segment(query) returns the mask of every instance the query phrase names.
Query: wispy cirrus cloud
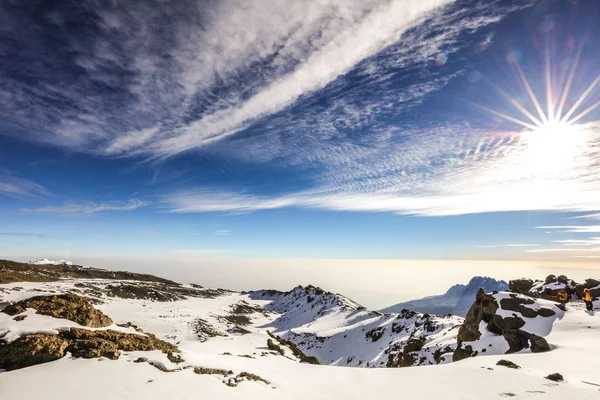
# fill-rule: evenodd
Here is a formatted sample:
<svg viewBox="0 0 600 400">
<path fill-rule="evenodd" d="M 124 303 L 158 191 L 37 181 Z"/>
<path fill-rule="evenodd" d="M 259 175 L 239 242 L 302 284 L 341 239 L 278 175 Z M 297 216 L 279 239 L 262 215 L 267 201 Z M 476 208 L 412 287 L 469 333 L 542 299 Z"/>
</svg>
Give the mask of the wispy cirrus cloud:
<svg viewBox="0 0 600 400">
<path fill-rule="evenodd" d="M 19 232 L 0 232 L 0 236 L 24 237 L 42 238 L 51 239 L 57 239 L 59 238 L 50 235 L 37 233 Z"/>
<path fill-rule="evenodd" d="M 217 2 L 179 2 L 166 9 L 153 1 L 121 3 L 107 7 L 98 3 L 55 9 L 40 20 L 38 13 L 12 3 L 0 11 L 4 24 L 0 40 L 25 49 L 0 67 L 0 98 L 7 106 L 0 114 L 22 137 L 97 154 L 166 158 L 199 148 L 223 159 L 266 164 L 275 169 L 294 168 L 308 183 L 304 188 L 278 193 L 235 187 L 174 191 L 161 199 L 171 212 L 246 212 L 286 207 L 301 207 L 343 211 L 381 211 L 432 216 L 521 210 L 595 211 L 600 203 L 599 126 L 590 126 L 580 138 L 584 148 L 573 163 L 559 171 L 538 168 L 552 157 L 534 159 L 529 141 L 517 131 L 496 131 L 458 119 L 435 123 L 424 116 L 410 118 L 410 113 L 432 95 L 467 73 L 463 68 L 450 68 L 453 54 L 466 49 L 479 51 L 493 42 L 490 31 L 475 43 L 465 39 L 501 20 L 516 8 L 497 1 L 453 2 L 449 0 L 326 1 L 228 0 Z M 43 207 L 36 212 L 83 213 L 101 212 L 106 205 L 68 205 Z M 70 24 L 78 10 L 92 17 L 87 24 Z M 20 75 L 13 74 L 24 64 L 30 66 Z M 42 29 L 32 30 L 23 28 L 43 23 Z"/>
<path fill-rule="evenodd" d="M 540 245 L 538 244 L 530 244 L 528 243 L 520 244 L 516 243 L 518 244 L 513 244 L 493 245 L 477 245 L 474 247 L 481 248 L 493 248 L 512 247 L 536 247 Z"/>
<path fill-rule="evenodd" d="M 539 226 L 535 228 L 539 229 L 543 229 L 552 230 L 558 233 L 600 233 L 600 225 L 557 225 L 555 226 Z"/>
<path fill-rule="evenodd" d="M 223 229 L 219 229 L 214 232 L 214 235 L 219 236 L 225 236 L 230 235 L 232 231 L 230 230 Z"/>
<path fill-rule="evenodd" d="M 69 202 L 59 206 L 49 206 L 33 209 L 22 209 L 23 212 L 28 213 L 47 213 L 71 216 L 78 215 L 89 215 L 106 212 L 115 211 L 132 211 L 146 206 L 148 203 L 138 199 L 132 199 L 125 203 L 97 203 L 91 202 L 81 203 Z"/>
<path fill-rule="evenodd" d="M 20 198 L 25 197 L 50 196 L 50 192 L 43 186 L 32 181 L 15 177 L 15 176 L 7 171 L 0 171 L 0 194 L 12 197 L 16 197 Z"/>
<path fill-rule="evenodd" d="M 393 83 L 385 84 L 391 67 L 406 70 L 429 63 L 443 50 L 449 54 L 460 48 L 458 37 L 500 20 L 511 8 L 503 8 L 495 1 L 478 1 L 466 8 L 452 7 L 452 0 L 285 1 L 273 0 L 203 2 L 183 1 L 166 8 L 157 0 L 143 3 L 93 4 L 36 10 L 10 3 L 0 11 L 4 26 L 0 39 L 21 49 L 0 71 L 3 87 L 0 96 L 6 106 L 6 123 L 16 126 L 20 136 L 80 150 L 111 155 L 142 154 L 168 156 L 216 142 L 246 129 L 259 119 L 275 114 L 309 95 L 325 88 L 350 73 L 381 83 L 378 87 L 361 85 L 365 89 L 379 91 L 380 103 L 357 108 L 356 104 L 337 102 L 338 120 L 351 123 L 358 114 L 398 111 L 396 107 L 416 103 L 443 84 L 444 79 L 435 74 L 398 92 Z M 90 17 L 86 25 L 69 24 L 79 11 Z M 28 64 L 28 70 L 14 75 L 15 67 Z M 389 54 L 375 61 L 368 60 L 384 50 Z M 25 30 L 23 26 L 40 26 L 40 30 Z M 333 126 L 323 124 L 323 135 Z"/>
</svg>

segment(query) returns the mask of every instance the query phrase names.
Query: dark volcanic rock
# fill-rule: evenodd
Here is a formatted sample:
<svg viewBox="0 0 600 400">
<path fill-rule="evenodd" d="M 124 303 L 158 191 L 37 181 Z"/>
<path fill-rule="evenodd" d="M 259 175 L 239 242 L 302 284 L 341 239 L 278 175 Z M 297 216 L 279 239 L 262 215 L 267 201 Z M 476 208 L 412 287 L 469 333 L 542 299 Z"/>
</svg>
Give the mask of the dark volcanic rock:
<svg viewBox="0 0 600 400">
<path fill-rule="evenodd" d="M 517 280 L 513 280 L 509 281 L 509 290 L 513 292 L 524 294 L 528 294 L 530 289 L 533 287 L 534 281 L 530 279 L 515 279 Z"/>
<path fill-rule="evenodd" d="M 541 309 L 537 310 L 537 314 L 543 317 L 548 317 L 552 316 L 556 314 L 553 310 L 546 308 L 539 308 Z"/>
<path fill-rule="evenodd" d="M 0 368 L 8 371 L 48 362 L 56 360 L 63 357 L 68 345 L 68 341 L 56 335 L 48 334 L 33 334 L 31 335 L 23 336 L 8 344 L 0 345 Z"/>
<path fill-rule="evenodd" d="M 465 342 L 474 342 L 481 337 L 480 326 L 483 322 L 488 331 L 503 336 L 509 346 L 507 353 L 519 352 L 524 349 L 531 348 L 532 352 L 541 352 L 550 350 L 548 343 L 544 338 L 530 333 L 522 329 L 526 324 L 527 318 L 544 317 L 550 317 L 557 314 L 554 310 L 547 308 L 536 309 L 528 307 L 535 303 L 534 299 L 522 295 L 512 294 L 507 298 L 502 298 L 498 301 L 490 294 L 486 294 L 481 291 L 477 294 L 475 302 L 469 311 L 466 318 L 457 335 L 458 346 L 453 356 L 455 361 L 469 357 L 474 353 L 470 346 L 461 346 Z M 498 308 L 505 311 L 514 311 L 511 316 L 501 317 Z"/>
<path fill-rule="evenodd" d="M 9 304 L 5 306 L 5 308 L 1 311 L 11 316 L 14 316 L 22 313 L 26 311 L 25 308 L 19 305 L 15 304 Z"/>
<path fill-rule="evenodd" d="M 468 345 L 463 348 L 458 348 L 454 351 L 453 356 L 453 360 L 454 362 L 462 360 L 467 358 L 472 357 L 475 355 L 471 346 L 469 345 Z"/>
<path fill-rule="evenodd" d="M 401 344 L 397 344 L 392 347 L 388 356 L 388 360 L 386 366 L 392 368 L 413 366 L 417 360 L 417 356 L 416 352 L 422 349 L 426 342 L 426 337 L 410 338 L 403 346 Z"/>
<path fill-rule="evenodd" d="M 559 373 L 553 373 L 549 375 L 544 378 L 550 380 L 557 382 L 561 382 L 564 381 L 564 377 Z"/>
<path fill-rule="evenodd" d="M 71 320 L 81 325 L 95 328 L 108 326 L 112 324 L 112 320 L 102 312 L 94 308 L 85 298 L 72 294 L 64 294 L 60 295 L 38 296 L 23 300 L 8 306 L 2 311 L 10 315 L 15 315 L 26 308 L 34 308 L 39 314 Z"/>
<path fill-rule="evenodd" d="M 523 305 L 534 304 L 536 300 L 520 297 L 517 298 L 515 295 L 515 297 L 505 298 L 500 300 L 500 306 L 502 309 L 511 311 L 522 312 Z"/>
<path fill-rule="evenodd" d="M 488 323 L 488 324 L 493 321 L 496 316 L 496 311 L 498 307 L 493 297 L 484 293 L 482 289 L 477 293 L 475 303 L 473 304 L 468 312 L 463 325 L 460 327 L 457 338 L 459 346 L 463 342 L 474 341 L 480 338 L 481 334 L 479 330 L 479 325 L 482 320 Z M 497 324 L 494 324 L 492 330 L 496 327 L 500 329 Z"/>
<path fill-rule="evenodd" d="M 512 353 L 518 352 L 524 349 L 529 348 L 529 340 L 530 334 L 524 331 L 520 330 L 508 330 L 503 332 L 503 335 L 509 346 L 509 350 L 506 351 L 507 354 Z"/>
<path fill-rule="evenodd" d="M 501 359 L 496 364 L 496 365 L 503 366 L 514 369 L 520 369 L 521 367 L 513 362 L 507 360 Z"/>
<path fill-rule="evenodd" d="M 531 347 L 531 351 L 535 353 L 536 352 L 542 352 L 549 351 L 550 347 L 548 343 L 545 338 L 539 336 L 534 334 L 531 334 L 530 339 Z"/>
</svg>

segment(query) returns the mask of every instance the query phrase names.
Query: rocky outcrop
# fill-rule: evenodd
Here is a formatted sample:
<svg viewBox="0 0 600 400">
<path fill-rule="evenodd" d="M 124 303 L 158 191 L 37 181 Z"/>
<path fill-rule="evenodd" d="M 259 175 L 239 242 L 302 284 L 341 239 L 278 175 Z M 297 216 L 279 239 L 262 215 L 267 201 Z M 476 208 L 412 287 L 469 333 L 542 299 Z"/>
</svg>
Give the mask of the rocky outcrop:
<svg viewBox="0 0 600 400">
<path fill-rule="evenodd" d="M 284 339 L 267 331 L 268 334 L 271 338 L 276 340 L 280 345 L 288 347 L 294 355 L 296 357 L 301 361 L 299 362 L 319 365 L 323 364 L 315 357 L 313 356 L 308 356 L 293 342 Z"/>
<path fill-rule="evenodd" d="M 98 341 L 101 344 L 100 340 L 111 342 L 115 344 L 119 350 L 128 351 L 142 351 L 159 350 L 165 353 L 179 352 L 178 348 L 174 345 L 158 338 L 154 335 L 149 333 L 139 334 L 127 333 L 111 330 L 98 330 L 94 331 L 78 328 L 71 328 L 59 332 L 59 336 L 68 340 L 72 343 L 79 341 L 86 340 Z"/>
<path fill-rule="evenodd" d="M 59 329 L 58 334 L 44 334 L 38 333 L 25 335 L 7 343 L 0 339 L 0 369 L 13 370 L 56 360 L 63 357 L 68 353 L 75 357 L 90 358 L 105 357 L 109 359 L 117 359 L 120 355 L 120 351 L 143 351 L 158 350 L 167 354 L 170 360 L 181 360 L 172 354 L 180 352 L 177 346 L 164 341 L 149 333 L 145 333 L 135 325 L 128 323 L 121 326 L 135 329 L 138 333 L 131 333 L 114 330 L 93 330 L 82 328 L 69 328 Z M 73 321 L 85 326 L 96 328 L 112 325 L 112 320 L 100 311 L 96 309 L 84 298 L 71 294 L 33 297 L 7 306 L 3 311 L 10 315 L 18 314 L 31 307 L 41 314 Z"/>
<path fill-rule="evenodd" d="M 526 279 L 525 278 L 521 279 L 518 279 L 509 281 L 509 290 L 516 293 L 527 294 L 528 294 L 531 288 L 533 287 L 534 281 L 530 279 Z"/>
<path fill-rule="evenodd" d="M 498 352 L 502 348 L 504 353 L 515 353 L 529 348 L 533 352 L 541 352 L 550 350 L 550 346 L 542 336 L 548 334 L 555 319 L 563 316 L 564 306 L 514 293 L 497 293 L 485 294 L 481 289 L 477 294 L 475 303 L 471 307 L 463 324 L 460 328 L 457 337 L 458 346 L 453 355 L 454 361 L 477 355 L 481 352 L 494 351 Z M 528 326 L 528 322 L 534 319 L 541 319 L 538 323 Z M 498 343 L 497 339 L 501 337 L 502 341 Z M 493 348 L 495 342 L 497 349 Z M 484 346 L 484 341 L 488 346 Z"/>
<path fill-rule="evenodd" d="M 547 276 L 544 280 L 540 280 L 534 281 L 530 279 L 520 279 L 509 281 L 509 290 L 516 293 L 524 294 L 528 296 L 553 300 L 558 300 L 558 292 L 562 290 L 566 291 L 570 296 L 575 294 L 578 298 L 582 297 L 584 288 L 590 289 L 592 297 L 600 297 L 600 281 L 595 279 L 586 279 L 584 283 L 578 283 L 564 275 L 552 275 L 552 274 Z"/>
<path fill-rule="evenodd" d="M 179 352 L 177 346 L 162 340 L 151 334 L 141 334 L 127 333 L 111 330 L 90 330 L 79 328 L 71 328 L 59 331 L 58 335 L 54 334 L 34 334 L 23 336 L 10 343 L 0 345 L 0 368 L 10 370 L 22 368 L 59 359 L 63 357 L 68 352 L 75 357 L 90 358 L 106 357 L 114 360 L 120 356 L 120 351 L 143 351 L 158 350 L 168 354 L 173 359 L 173 353 Z"/>
<path fill-rule="evenodd" d="M 58 318 L 67 319 L 84 326 L 96 328 L 108 326 L 112 324 L 112 320 L 102 312 L 94 308 L 85 298 L 72 294 L 60 294 L 62 295 L 41 296 L 33 297 L 11 304 L 4 308 L 3 312 L 13 316 L 24 312 L 26 308 L 32 308 L 36 310 L 38 314 L 46 315 Z"/>
<path fill-rule="evenodd" d="M 403 346 L 398 344 L 390 351 L 386 367 L 390 368 L 407 367 L 413 366 L 418 359 L 418 352 L 422 349 L 426 342 L 425 337 L 423 337 L 409 339 Z"/>
<path fill-rule="evenodd" d="M 576 293 L 579 298 L 582 298 L 584 288 L 588 288 L 590 291 L 591 296 L 595 298 L 600 298 L 600 281 L 595 279 L 587 279 L 586 278 L 585 283 L 576 285 L 575 290 Z"/>
<path fill-rule="evenodd" d="M 19 338 L 9 344 L 0 344 L 0 369 L 4 369 L 9 371 L 56 360 L 63 357 L 70 342 L 56 335 L 50 334 L 33 334 L 25 336 Z"/>
</svg>

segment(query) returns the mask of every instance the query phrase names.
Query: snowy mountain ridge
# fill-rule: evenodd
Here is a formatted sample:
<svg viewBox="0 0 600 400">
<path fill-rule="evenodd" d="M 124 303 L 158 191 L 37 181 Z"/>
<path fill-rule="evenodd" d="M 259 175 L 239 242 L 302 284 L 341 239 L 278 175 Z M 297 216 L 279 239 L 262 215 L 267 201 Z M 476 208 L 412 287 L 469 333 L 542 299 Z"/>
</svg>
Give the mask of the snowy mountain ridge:
<svg viewBox="0 0 600 400">
<path fill-rule="evenodd" d="M 10 371 L 0 373 L 0 398 L 18 399 L 45 397 L 49 393 L 60 393 L 61 399 L 75 399 L 84 391 L 93 399 L 110 397 L 136 400 L 163 396 L 175 399 L 189 398 L 190 393 L 202 393 L 205 398 L 232 399 L 362 399 L 381 393 L 390 398 L 400 392 L 410 398 L 425 397 L 484 399 L 518 396 L 525 399 L 549 392 L 549 398 L 597 398 L 597 373 L 600 357 L 600 322 L 593 312 L 586 314 L 582 302 L 575 300 L 564 307 L 553 301 L 515 292 L 478 292 L 466 318 L 423 314 L 405 309 L 399 313 L 374 312 L 339 294 L 329 292 L 314 286 L 299 286 L 287 292 L 268 290 L 241 293 L 189 284 L 184 285 L 150 275 L 72 267 L 68 271 L 58 265 L 33 265 L 0 260 L 0 367 Z M 551 383 L 543 377 L 556 372 L 563 373 L 566 383 Z M 495 364 L 501 360 L 518 364 L 522 369 L 510 369 Z M 401 368 L 420 365 L 433 365 L 429 367 Z M 66 384 L 75 391 L 63 391 Z M 37 385 L 22 385 L 32 380 Z"/>
<path fill-rule="evenodd" d="M 377 311 L 372 311 L 341 295 L 328 292 L 310 285 L 306 287 L 299 286 L 288 292 L 260 291 L 249 293 L 250 299 L 271 301 L 263 307 L 280 314 L 267 327 L 277 335 L 295 343 L 308 355 L 315 357 L 325 364 L 346 366 L 365 367 L 431 365 L 440 362 L 440 354 L 452 352 L 456 346 L 456 335 L 463 319 L 455 316 L 440 317 L 418 313 L 408 310 L 398 313 L 383 314 Z M 400 362 L 397 357 L 411 341 L 418 344 L 409 356 L 403 356 Z"/>
<path fill-rule="evenodd" d="M 469 309 L 478 290 L 482 288 L 484 292 L 501 291 L 507 290 L 508 286 L 507 282 L 488 277 L 479 276 L 475 276 L 466 284 L 456 284 L 449 288 L 444 294 L 440 295 L 428 296 L 423 298 L 400 303 L 394 305 L 381 310 L 381 312 L 399 312 L 404 308 L 426 313 L 441 315 L 451 314 L 464 317 Z"/>
</svg>

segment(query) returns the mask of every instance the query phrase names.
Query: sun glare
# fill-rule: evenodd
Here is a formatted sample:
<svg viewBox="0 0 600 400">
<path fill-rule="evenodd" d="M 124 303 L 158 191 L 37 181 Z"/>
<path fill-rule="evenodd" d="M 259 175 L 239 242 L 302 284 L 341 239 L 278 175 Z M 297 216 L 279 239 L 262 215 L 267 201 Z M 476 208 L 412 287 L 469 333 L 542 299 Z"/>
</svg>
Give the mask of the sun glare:
<svg viewBox="0 0 600 400">
<path fill-rule="evenodd" d="M 546 83 L 546 108 L 543 107 L 519 64 L 515 61 L 514 65 L 523 86 L 535 111 L 531 111 L 497 87 L 496 88 L 521 114 L 513 115 L 500 112 L 487 107 L 479 106 L 485 110 L 505 120 L 519 125 L 524 129 L 521 133 L 521 143 L 525 144 L 523 154 L 529 167 L 529 172 L 536 174 L 551 174 L 566 170 L 576 165 L 577 158 L 585 152 L 589 136 L 584 125 L 578 122 L 587 116 L 600 105 L 599 100 L 584 108 L 586 101 L 600 81 L 600 75 L 567 106 L 569 94 L 576 73 L 580 52 L 575 58 L 565 80 L 556 88 L 556 80 L 552 76 L 550 57 L 546 57 L 545 73 Z"/>
<path fill-rule="evenodd" d="M 529 169 L 533 174 L 554 173 L 559 171 L 568 169 L 576 163 L 578 157 L 583 151 L 586 145 L 585 132 L 580 126 L 572 124 L 555 121 L 549 122 L 535 129 L 523 132 L 522 139 L 526 146 L 523 154 L 526 158 Z"/>
</svg>

